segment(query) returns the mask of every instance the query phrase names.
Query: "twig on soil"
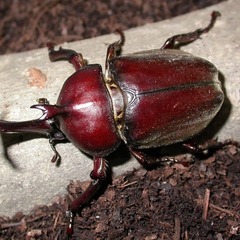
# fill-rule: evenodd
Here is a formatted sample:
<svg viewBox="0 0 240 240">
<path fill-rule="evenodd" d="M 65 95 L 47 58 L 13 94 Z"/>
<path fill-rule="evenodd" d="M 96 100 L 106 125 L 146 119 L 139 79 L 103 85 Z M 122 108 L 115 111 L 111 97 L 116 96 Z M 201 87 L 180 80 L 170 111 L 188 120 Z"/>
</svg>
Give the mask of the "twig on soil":
<svg viewBox="0 0 240 240">
<path fill-rule="evenodd" d="M 40 214 L 35 216 L 35 217 L 28 219 L 27 222 L 28 223 L 34 222 L 41 219 L 42 217 L 43 219 L 46 215 L 44 212 Z"/>
<path fill-rule="evenodd" d="M 175 232 L 172 238 L 174 240 L 180 240 L 181 236 L 181 225 L 180 218 L 177 216 L 176 215 L 174 220 L 175 222 Z"/>
<path fill-rule="evenodd" d="M 60 211 L 59 211 L 56 216 L 54 221 L 53 228 L 54 230 L 56 227 L 59 219 L 60 213 Z"/>
<path fill-rule="evenodd" d="M 131 182 L 125 181 L 124 183 L 119 186 L 119 188 L 121 188 L 122 189 L 135 184 L 139 181 L 135 181 Z"/>
<path fill-rule="evenodd" d="M 220 207 L 216 205 L 210 203 L 209 206 L 211 208 L 215 210 L 217 210 L 225 213 L 231 216 L 235 216 L 240 217 L 240 214 L 234 211 L 233 211 L 226 209 Z"/>
<path fill-rule="evenodd" d="M 7 229 L 8 228 L 20 226 L 22 224 L 21 220 L 20 222 L 14 222 L 8 223 L 4 223 L 0 225 L 0 229 Z"/>
<path fill-rule="evenodd" d="M 185 230 L 184 235 L 184 239 L 187 240 L 189 239 L 188 230 Z"/>
<path fill-rule="evenodd" d="M 209 204 L 210 194 L 210 190 L 206 188 L 205 191 L 205 193 L 203 201 L 203 211 L 202 218 L 205 222 L 206 221 L 208 212 Z"/>
<path fill-rule="evenodd" d="M 233 217 L 236 216 L 236 217 L 240 217 L 240 214 L 238 212 L 229 210 L 218 206 L 214 204 L 210 203 L 209 204 L 209 208 L 211 208 L 211 209 L 219 211 L 227 214 Z M 205 200 L 202 199 L 198 199 L 196 200 L 199 205 L 203 205 L 203 201 Z"/>
</svg>

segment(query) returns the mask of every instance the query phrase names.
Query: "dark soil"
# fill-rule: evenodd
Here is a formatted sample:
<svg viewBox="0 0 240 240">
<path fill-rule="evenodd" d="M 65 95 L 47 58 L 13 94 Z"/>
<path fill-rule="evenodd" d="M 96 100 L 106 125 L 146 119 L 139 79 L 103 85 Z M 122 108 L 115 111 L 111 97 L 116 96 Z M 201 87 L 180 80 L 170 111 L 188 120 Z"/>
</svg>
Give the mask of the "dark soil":
<svg viewBox="0 0 240 240">
<path fill-rule="evenodd" d="M 205 159 L 186 159 L 182 156 L 178 157 L 182 163 L 167 165 L 148 171 L 143 168 L 123 175 L 116 178 L 86 207 L 82 211 L 81 215 L 76 218 L 73 239 L 123 239 L 127 240 L 134 239 L 154 240 L 159 239 L 172 239 L 176 240 L 185 239 L 240 239 L 240 152 L 237 147 L 230 145 L 217 151 Z M 36 48 L 43 47 L 49 39 L 58 43 L 92 37 L 103 34 L 112 32 L 117 28 L 125 29 L 168 18 L 220 2 L 220 0 L 206 0 L 202 1 L 186 0 L 161 1 L 125 0 L 100 1 L 92 0 L 87 1 L 33 0 L 10 0 L 0 2 L 0 12 L 1 16 L 0 29 L 0 53 L 18 52 Z M 48 206 L 41 206 L 34 209 L 27 215 L 18 212 L 13 218 L 0 217 L 0 240 L 7 239 L 27 240 L 42 239 L 66 239 L 66 233 L 67 219 L 65 213 L 71 200 L 80 194 L 85 189 L 89 182 L 80 182 L 74 179 L 68 186 L 69 195 L 56 197 Z"/>
<path fill-rule="evenodd" d="M 114 32 L 117 28 L 126 29 L 146 24 L 151 22 L 158 21 L 212 5 L 224 1 L 222 0 L 171 0 L 173 1 L 161 0 L 157 1 L 151 0 L 105 0 L 101 1 L 91 0 L 86 1 L 68 0 L 10 0 L 0 0 L 0 54 L 23 51 L 37 48 L 45 46 L 47 41 L 53 41 L 56 43 L 61 43 L 65 41 L 71 41 L 83 39 Z"/>
</svg>

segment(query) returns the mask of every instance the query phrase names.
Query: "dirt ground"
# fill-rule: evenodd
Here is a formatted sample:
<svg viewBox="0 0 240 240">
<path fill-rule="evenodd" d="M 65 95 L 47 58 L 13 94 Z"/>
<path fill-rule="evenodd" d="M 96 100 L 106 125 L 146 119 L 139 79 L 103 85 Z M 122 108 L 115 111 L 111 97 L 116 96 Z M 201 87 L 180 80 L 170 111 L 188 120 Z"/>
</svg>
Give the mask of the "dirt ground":
<svg viewBox="0 0 240 240">
<path fill-rule="evenodd" d="M 81 215 L 75 219 L 73 239 L 118 239 L 131 240 L 135 239 L 148 240 L 166 239 L 181 240 L 198 239 L 202 240 L 211 239 L 230 239 L 235 240 L 239 239 L 240 233 L 240 152 L 235 146 L 230 145 L 203 159 L 186 159 L 182 156 L 178 156 L 181 163 L 163 166 L 149 171 L 143 168 L 125 174 L 113 179 L 87 207 L 83 208 Z M 66 239 L 66 229 L 68 221 L 65 214 L 69 204 L 74 197 L 79 196 L 89 183 L 73 180 L 68 187 L 69 195 L 56 197 L 49 206 L 41 206 L 34 209 L 27 216 L 17 212 L 14 218 L 0 217 L 0 224 L 1 228 L 0 239 Z"/>
<path fill-rule="evenodd" d="M 163 165 L 154 169 L 148 170 L 141 168 L 108 181 L 108 183 L 81 213 L 75 220 L 73 239 L 108 239 L 141 240 L 170 239 L 177 240 L 204 239 L 240 239 L 240 150 L 234 145 L 229 145 L 203 157 L 187 157 L 183 155 L 178 156 L 179 163 Z M 58 43 L 92 37 L 112 32 L 117 28 L 125 29 L 168 18 L 201 8 L 222 1 L 212 0 L 196 1 L 192 0 L 154 1 L 132 0 L 80 1 L 72 0 L 68 1 L 52 0 L 45 1 L 37 0 L 11 0 L 0 2 L 0 54 L 23 51 L 43 47 L 50 40 Z M 0 216 L 0 240 L 10 239 L 19 240 L 52 239 L 57 240 L 66 239 L 66 228 L 68 220 L 65 215 L 67 209 L 73 198 L 80 195 L 89 182 L 80 182 L 73 178 L 68 187 L 68 194 L 64 196 L 58 196 L 47 206 L 40 206 L 33 209 L 31 213 L 26 215 L 20 212 L 16 213 L 12 218 Z"/>
<path fill-rule="evenodd" d="M 43 1 L 39 0 L 1 0 L 0 5 L 0 54 L 23 51 L 37 48 L 45 46 L 47 41 L 53 41 L 56 43 L 62 43 L 66 41 L 72 41 L 89 38 L 114 32 L 118 27 L 123 30 L 172 17 L 218 3 L 224 0 L 174 0 L 170 1 L 164 0 L 157 1 L 151 0 L 146 1 L 142 0 L 104 0 L 100 1 L 90 0 L 86 1 L 80 0 L 47 0 Z"/>
</svg>

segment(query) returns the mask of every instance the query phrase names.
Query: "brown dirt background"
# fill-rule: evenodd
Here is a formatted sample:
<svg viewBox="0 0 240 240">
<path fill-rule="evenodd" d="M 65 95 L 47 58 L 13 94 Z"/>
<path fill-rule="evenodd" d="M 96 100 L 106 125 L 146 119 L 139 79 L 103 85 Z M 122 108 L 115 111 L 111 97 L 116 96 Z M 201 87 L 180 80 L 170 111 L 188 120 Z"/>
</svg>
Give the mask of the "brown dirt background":
<svg viewBox="0 0 240 240">
<path fill-rule="evenodd" d="M 37 48 L 44 47 L 47 41 L 53 41 L 57 43 L 61 43 L 65 41 L 72 41 L 94 37 L 100 35 L 111 33 L 117 28 L 126 29 L 169 18 L 179 15 L 221 2 L 223 0 L 174 0 L 170 1 L 164 0 L 157 1 L 151 0 L 147 1 L 141 0 L 110 0 L 100 1 L 90 0 L 86 1 L 72 0 L 47 0 L 43 1 L 39 0 L 1 0 L 0 5 L 0 54 L 23 51 Z"/>
</svg>

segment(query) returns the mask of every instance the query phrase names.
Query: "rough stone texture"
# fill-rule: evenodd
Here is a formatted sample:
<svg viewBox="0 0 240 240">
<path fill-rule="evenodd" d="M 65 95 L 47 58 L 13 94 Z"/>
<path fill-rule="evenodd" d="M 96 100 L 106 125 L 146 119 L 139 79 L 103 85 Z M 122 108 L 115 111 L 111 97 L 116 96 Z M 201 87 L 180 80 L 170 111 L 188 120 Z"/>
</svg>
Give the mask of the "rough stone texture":
<svg viewBox="0 0 240 240">
<path fill-rule="evenodd" d="M 240 73 L 237 64 L 240 60 L 239 47 L 239 39 L 240 33 L 238 17 L 240 7 L 237 1 L 232 0 L 201 10 L 172 19 L 125 31 L 126 41 L 123 53 L 135 52 L 141 50 L 157 48 L 169 37 L 173 35 L 190 31 L 200 28 L 209 23 L 211 10 L 217 10 L 221 12 L 222 16 L 217 22 L 213 30 L 194 43 L 190 44 L 181 49 L 205 58 L 214 63 L 220 71 L 220 79 L 223 80 L 228 100 L 218 117 L 214 122 L 214 127 L 208 128 L 208 132 L 213 129 L 209 135 L 212 136 L 212 132 L 221 139 L 232 138 L 239 141 L 239 112 L 238 108 L 240 99 Z M 0 145 L 0 215 L 11 215 L 20 210 L 27 212 L 35 205 L 48 203 L 54 195 L 65 192 L 65 188 L 71 179 L 87 180 L 93 164 L 90 159 L 69 143 L 65 144 L 59 144 L 57 148 L 62 156 L 61 166 L 57 167 L 50 162 L 52 152 L 47 139 L 34 137 L 30 135 L 3 135 Z M 0 57 L 0 87 L 1 91 L 0 98 L 0 118 L 6 120 L 14 120 L 18 121 L 36 118 L 40 116 L 40 112 L 29 109 L 31 105 L 36 103 L 36 99 L 46 96 L 51 103 L 55 103 L 63 81 L 73 72 L 73 68 L 65 62 L 49 63 L 46 48 L 33 51 L 8 55 Z M 82 53 L 85 58 L 91 63 L 99 63 L 103 66 L 107 45 L 119 38 L 113 34 L 64 45 L 64 47 L 72 48 Z M 28 71 L 33 68 L 40 69 L 47 77 L 46 87 L 41 88 L 32 86 Z M 123 165 L 114 160 L 113 172 L 118 175 L 125 171 L 139 166 L 138 162 L 126 157 Z"/>
</svg>

